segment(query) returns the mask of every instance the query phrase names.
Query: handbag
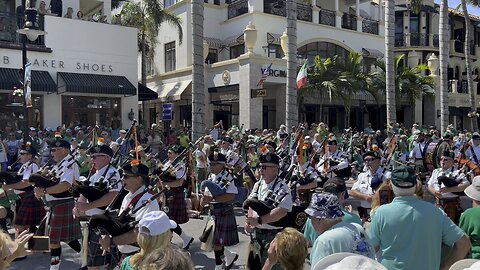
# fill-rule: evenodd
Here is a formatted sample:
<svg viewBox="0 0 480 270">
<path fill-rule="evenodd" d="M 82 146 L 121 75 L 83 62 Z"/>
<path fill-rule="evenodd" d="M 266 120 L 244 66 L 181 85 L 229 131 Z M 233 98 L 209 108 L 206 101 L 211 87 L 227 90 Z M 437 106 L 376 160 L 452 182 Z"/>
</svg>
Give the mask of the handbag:
<svg viewBox="0 0 480 270">
<path fill-rule="evenodd" d="M 213 239 L 215 227 L 215 222 L 213 219 L 209 219 L 207 222 L 202 234 L 200 237 L 200 241 L 202 242 L 201 247 L 202 250 L 207 252 L 211 252 L 213 249 Z"/>
</svg>

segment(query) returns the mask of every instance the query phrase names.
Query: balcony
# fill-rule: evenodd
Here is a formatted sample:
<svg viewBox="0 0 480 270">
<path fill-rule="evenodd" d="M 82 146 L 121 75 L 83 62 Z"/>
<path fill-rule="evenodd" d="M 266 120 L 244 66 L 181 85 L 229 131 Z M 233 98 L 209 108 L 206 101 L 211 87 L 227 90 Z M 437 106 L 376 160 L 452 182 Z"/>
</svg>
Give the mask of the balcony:
<svg viewBox="0 0 480 270">
<path fill-rule="evenodd" d="M 228 6 L 228 19 L 229 19 L 240 16 L 240 15 L 248 13 L 248 0 L 238 0 L 236 1 L 232 1 Z"/>
<path fill-rule="evenodd" d="M 20 35 L 16 31 L 19 29 L 23 28 L 23 18 L 18 16 L 14 13 L 0 12 L 0 43 L 21 43 Z M 45 45 L 45 37 L 40 36 L 37 40 L 33 41 L 27 40 L 27 44 L 36 45 L 42 46 Z M 37 15 L 37 20 L 40 30 L 44 30 L 44 15 Z"/>
<path fill-rule="evenodd" d="M 410 46 L 428 46 L 428 34 L 424 33 L 410 33 Z"/>
<path fill-rule="evenodd" d="M 440 47 L 439 46 L 439 35 L 437 34 L 433 34 L 432 38 L 433 42 L 433 46 L 436 48 Z"/>
<path fill-rule="evenodd" d="M 342 17 L 342 28 L 346 29 L 355 30 L 356 32 L 357 28 L 357 19 L 356 15 L 355 15 L 344 13 Z"/>
<path fill-rule="evenodd" d="M 335 11 L 327 10 L 325 9 L 321 9 L 319 12 L 319 23 L 321 24 L 335 27 L 336 25 L 336 16 Z"/>
<path fill-rule="evenodd" d="M 397 47 L 404 47 L 406 43 L 405 41 L 405 37 L 403 33 L 395 33 L 395 39 L 394 46 Z"/>
<path fill-rule="evenodd" d="M 284 4 L 282 4 L 278 5 L 276 1 L 264 1 L 264 13 L 275 15 L 279 16 L 286 17 L 286 1 L 284 0 L 279 2 Z M 305 21 L 312 22 L 313 15 L 312 14 L 312 9 L 310 5 L 308 5 L 297 3 L 297 19 L 300 20 Z"/>
<path fill-rule="evenodd" d="M 367 33 L 378 35 L 379 33 L 379 25 L 378 21 L 364 18 L 362 22 L 362 32 Z"/>
</svg>

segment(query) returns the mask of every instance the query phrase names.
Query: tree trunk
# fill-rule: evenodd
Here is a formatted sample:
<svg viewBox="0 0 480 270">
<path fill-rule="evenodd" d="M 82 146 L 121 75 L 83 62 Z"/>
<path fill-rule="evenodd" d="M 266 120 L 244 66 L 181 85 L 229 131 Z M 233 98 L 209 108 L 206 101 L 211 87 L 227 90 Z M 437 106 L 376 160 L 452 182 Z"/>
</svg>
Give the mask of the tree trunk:
<svg viewBox="0 0 480 270">
<path fill-rule="evenodd" d="M 386 82 L 386 111 L 387 125 L 396 123 L 396 113 L 395 90 L 395 69 L 394 46 L 395 21 L 394 8 L 394 0 L 385 0 L 385 46 Z"/>
<path fill-rule="evenodd" d="M 145 31 L 142 31 L 141 36 L 141 47 L 142 45 L 141 52 L 141 82 L 145 87 L 147 83 L 146 81 L 147 73 L 146 69 L 147 64 L 146 43 L 146 35 Z M 142 101 L 142 121 L 145 127 L 147 124 L 146 115 L 146 101 Z M 150 125 L 154 123 L 149 123 Z"/>
<path fill-rule="evenodd" d="M 466 0 L 462 0 L 462 7 L 465 19 L 465 42 L 464 46 L 465 56 L 465 65 L 467 74 L 468 94 L 469 92 L 470 112 L 476 112 L 475 93 L 473 87 L 473 83 L 471 65 L 470 45 L 471 35 L 471 24 L 467 7 Z M 471 124 L 472 132 L 478 131 L 477 117 L 471 117 Z"/>
<path fill-rule="evenodd" d="M 439 51 L 440 73 L 440 105 L 441 123 L 440 130 L 442 134 L 446 131 L 449 121 L 448 98 L 448 76 L 447 78 L 449 55 L 449 42 L 450 38 L 449 23 L 448 0 L 442 0 L 440 6 L 440 20 L 439 43 Z"/>
<path fill-rule="evenodd" d="M 203 33 L 204 11 L 203 0 L 192 0 L 192 31 L 193 35 L 192 44 L 193 51 L 192 72 L 192 141 L 196 140 L 205 134 L 205 106 L 204 99 L 205 101 L 204 88 L 204 66 L 203 43 Z"/>
<path fill-rule="evenodd" d="M 287 130 L 292 130 L 290 129 L 298 124 L 298 116 L 297 95 L 296 83 L 297 63 L 297 53 L 296 55 L 297 47 L 297 5 L 296 0 L 287 0 L 287 27 L 288 45 L 287 66 L 286 100 L 286 122 Z"/>
</svg>

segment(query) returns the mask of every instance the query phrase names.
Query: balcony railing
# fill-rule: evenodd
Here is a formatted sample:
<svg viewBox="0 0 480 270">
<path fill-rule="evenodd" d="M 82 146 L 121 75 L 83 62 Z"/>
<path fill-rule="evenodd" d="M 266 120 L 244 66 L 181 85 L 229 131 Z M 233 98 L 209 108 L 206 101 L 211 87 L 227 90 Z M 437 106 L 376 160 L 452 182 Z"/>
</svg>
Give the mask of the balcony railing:
<svg viewBox="0 0 480 270">
<path fill-rule="evenodd" d="M 357 30 L 357 19 L 356 15 L 352 15 L 350 14 L 344 13 L 342 17 L 342 28 L 347 29 L 353 30 Z"/>
<path fill-rule="evenodd" d="M 283 4 L 278 5 L 278 1 L 264 1 L 264 13 L 275 15 L 279 16 L 286 17 L 286 2 L 287 1 L 283 0 L 279 2 Z M 299 20 L 312 22 L 312 9 L 310 5 L 307 5 L 298 3 L 297 6 L 297 19 Z"/>
<path fill-rule="evenodd" d="M 18 16 L 14 13 L 0 12 L 0 41 L 4 42 L 8 42 L 17 43 L 21 42 L 21 35 L 16 32 L 19 29 L 23 28 L 23 16 Z M 27 40 L 27 44 L 40 45 L 44 45 L 45 41 L 43 36 L 39 36 L 35 41 L 31 41 Z M 37 15 L 37 22 L 39 26 L 40 30 L 44 30 L 44 15 Z"/>
<path fill-rule="evenodd" d="M 433 46 L 437 48 L 439 47 L 439 35 L 437 34 L 433 34 L 433 38 L 432 36 L 433 42 Z"/>
<path fill-rule="evenodd" d="M 377 35 L 379 34 L 379 25 L 378 21 L 369 19 L 363 19 L 362 26 L 362 32 L 369 33 Z"/>
<path fill-rule="evenodd" d="M 319 23 L 325 25 L 327 25 L 335 27 L 336 25 L 336 15 L 335 11 L 328 10 L 324 9 L 321 9 L 319 12 Z"/>
<path fill-rule="evenodd" d="M 232 1 L 228 6 L 228 19 L 229 19 L 248 13 L 248 0 L 238 0 L 236 1 Z"/>
<path fill-rule="evenodd" d="M 405 37 L 403 33 L 396 33 L 395 36 L 395 41 L 394 46 L 397 47 L 404 47 L 406 43 L 405 41 Z"/>
<path fill-rule="evenodd" d="M 410 33 L 410 46 L 428 46 L 428 35 L 424 33 Z"/>
</svg>

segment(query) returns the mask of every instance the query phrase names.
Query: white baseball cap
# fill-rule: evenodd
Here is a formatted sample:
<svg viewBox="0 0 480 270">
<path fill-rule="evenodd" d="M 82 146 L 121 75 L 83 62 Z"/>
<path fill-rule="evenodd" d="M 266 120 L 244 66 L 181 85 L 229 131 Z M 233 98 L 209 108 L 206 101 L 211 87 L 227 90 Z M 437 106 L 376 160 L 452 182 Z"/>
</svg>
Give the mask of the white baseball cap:
<svg viewBox="0 0 480 270">
<path fill-rule="evenodd" d="M 362 255 L 351 253 L 336 253 L 325 257 L 318 262 L 313 269 L 316 270 L 343 270 L 347 269 L 356 270 L 387 270 L 387 268 L 380 263 L 374 260 Z"/>
<path fill-rule="evenodd" d="M 162 211 L 152 211 L 143 216 L 139 222 L 139 233 L 151 236 L 156 236 L 162 234 L 168 230 L 173 229 L 177 227 L 175 221 L 169 219 L 167 215 Z"/>
</svg>

